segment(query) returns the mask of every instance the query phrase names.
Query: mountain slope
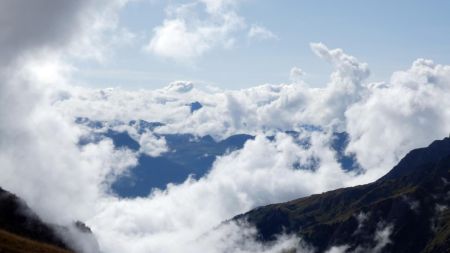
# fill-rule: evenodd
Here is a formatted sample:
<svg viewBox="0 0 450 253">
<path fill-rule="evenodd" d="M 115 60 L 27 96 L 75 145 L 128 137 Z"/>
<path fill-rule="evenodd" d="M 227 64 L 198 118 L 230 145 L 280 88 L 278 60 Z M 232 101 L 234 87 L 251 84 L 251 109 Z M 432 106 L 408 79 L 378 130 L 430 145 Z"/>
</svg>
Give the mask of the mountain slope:
<svg viewBox="0 0 450 253">
<path fill-rule="evenodd" d="M 319 252 L 323 252 L 340 245 L 343 252 L 450 252 L 450 209 L 446 208 L 450 205 L 450 138 L 442 140 L 433 142 L 429 147 L 411 151 L 405 158 L 384 177 L 373 183 L 365 185 L 340 189 L 295 200 L 286 203 L 276 204 L 258 208 L 233 219 L 240 221 L 246 221 L 256 226 L 261 241 L 273 241 L 280 233 L 290 233 L 297 234 Z"/>
<path fill-rule="evenodd" d="M 61 238 L 48 225 L 44 223 L 18 198 L 12 194 L 0 188 L 0 252 L 29 253 L 38 253 L 42 252 L 55 253 L 59 252 L 64 253 L 71 252 Z"/>
<path fill-rule="evenodd" d="M 66 249 L 50 244 L 37 241 L 8 232 L 0 229 L 0 252 L 9 253 L 68 253 L 73 252 Z"/>
</svg>

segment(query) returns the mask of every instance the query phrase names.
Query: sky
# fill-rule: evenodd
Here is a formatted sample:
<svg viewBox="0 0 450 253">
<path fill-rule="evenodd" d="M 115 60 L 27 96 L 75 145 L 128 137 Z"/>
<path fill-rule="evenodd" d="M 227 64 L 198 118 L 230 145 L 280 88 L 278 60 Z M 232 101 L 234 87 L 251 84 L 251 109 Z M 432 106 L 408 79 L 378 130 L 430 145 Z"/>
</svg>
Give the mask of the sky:
<svg viewBox="0 0 450 253">
<path fill-rule="evenodd" d="M 283 235 L 274 244 L 264 245 L 254 239 L 254 228 L 232 223 L 218 227 L 223 221 L 262 205 L 281 202 L 339 188 L 372 182 L 386 173 L 411 150 L 448 136 L 450 129 L 450 68 L 448 60 L 449 30 L 448 3 L 441 1 L 328 1 L 285 1 L 217 0 L 179 1 L 95 0 L 64 1 L 56 0 L 3 0 L 0 6 L 0 186 L 22 198 L 44 221 L 70 228 L 62 237 L 82 253 L 213 252 L 276 252 L 294 247 L 303 253 L 312 251 L 301 247 L 301 239 L 291 235 Z M 160 133 L 175 134 L 212 135 L 217 141 L 241 133 L 255 135 L 255 139 L 247 141 L 243 148 L 217 157 L 208 174 L 200 179 L 189 179 L 180 184 L 171 184 L 164 190 L 154 190 L 146 197 L 126 199 L 111 193 L 110 185 L 137 164 L 141 151 L 156 156 L 169 151 Z M 350 138 L 345 153 L 354 155 L 364 173 L 343 170 L 331 145 L 336 132 L 346 132 Z M 128 134 L 145 147 L 138 150 L 115 147 L 111 139 L 104 138 L 82 146 L 79 141 L 108 131 L 109 127 Z M 142 133 L 127 124 L 131 119 L 165 123 L 164 127 Z M 72 227 L 75 220 L 83 221 L 93 230 L 96 239 L 88 239 Z M 108 127 L 90 129 L 75 122 L 77 116 L 105 122 Z M 204 106 L 192 114 L 188 105 L 196 101 Z M 314 166 L 315 170 L 299 170 L 296 165 Z M 297 138 L 284 132 L 298 130 Z M 311 145 L 298 145 L 306 139 Z"/>
<path fill-rule="evenodd" d="M 76 65 L 79 70 L 75 76 L 84 84 L 91 87 L 122 87 L 128 89 L 151 88 L 159 88 L 174 80 L 188 80 L 229 89 L 238 89 L 266 83 L 279 83 L 288 82 L 291 68 L 295 66 L 301 68 L 305 74 L 304 79 L 313 86 L 324 87 L 330 67 L 319 60 L 311 51 L 308 45 L 312 42 L 322 42 L 331 47 L 341 47 L 359 59 L 370 64 L 371 71 L 370 82 L 376 82 L 388 79 L 393 71 L 407 67 L 415 59 L 420 57 L 430 59 L 443 64 L 449 63 L 450 47 L 448 42 L 450 38 L 449 15 L 450 3 L 446 1 L 437 1 L 427 2 L 416 0 L 384 1 L 283 1 L 255 0 L 235 1 L 226 7 L 226 12 L 235 15 L 227 21 L 223 21 L 217 14 L 205 13 L 206 4 L 196 3 L 186 16 L 166 14 L 172 10 L 189 3 L 189 1 L 140 0 L 128 3 L 119 13 L 119 25 L 129 33 L 130 38 L 119 46 L 116 51 L 101 62 L 83 61 Z M 150 50 L 144 49 L 156 35 L 155 29 L 164 25 L 164 20 L 181 20 L 187 24 L 187 35 L 197 35 L 201 33 L 198 29 L 215 28 L 229 29 L 214 35 L 205 35 L 192 43 L 200 47 L 208 47 L 194 54 L 187 56 L 167 52 L 163 54 L 161 50 L 175 51 L 183 45 L 178 45 L 171 48 Z M 252 27 L 262 27 L 267 34 L 259 33 L 249 36 Z M 234 20 L 239 20 L 240 24 L 233 24 Z"/>
</svg>

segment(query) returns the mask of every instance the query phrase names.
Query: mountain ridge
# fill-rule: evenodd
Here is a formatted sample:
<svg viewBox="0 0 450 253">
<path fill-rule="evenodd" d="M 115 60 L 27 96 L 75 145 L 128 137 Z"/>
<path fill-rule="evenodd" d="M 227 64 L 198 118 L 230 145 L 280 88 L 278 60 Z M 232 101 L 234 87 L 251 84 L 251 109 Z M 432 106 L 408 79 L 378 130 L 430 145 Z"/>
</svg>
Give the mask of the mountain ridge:
<svg viewBox="0 0 450 253">
<path fill-rule="evenodd" d="M 19 198 L 13 194 L 1 188 L 0 189 L 0 252 L 12 252 L 16 253 L 43 252 L 55 253 L 60 252 L 68 253 L 73 251 L 57 233 L 52 226 L 45 223 Z"/>
<path fill-rule="evenodd" d="M 92 130 L 90 134 L 81 138 L 78 144 L 82 146 L 92 142 L 96 143 L 104 138 L 111 139 L 116 149 L 128 149 L 137 153 L 141 147 L 138 141 L 130 135 L 129 130 L 120 128 L 116 129 L 115 126 L 122 126 L 126 125 L 133 128 L 137 133 L 142 134 L 148 132 L 158 138 L 162 138 L 166 144 L 167 150 L 156 157 L 143 153 L 139 154 L 137 165 L 129 169 L 128 172 L 118 177 L 111 185 L 111 191 L 118 196 L 127 198 L 144 197 L 148 196 L 155 187 L 163 191 L 169 183 L 179 184 L 191 177 L 199 180 L 208 173 L 217 157 L 222 156 L 230 152 L 242 149 L 247 141 L 255 139 L 255 135 L 236 133 L 220 140 L 215 139 L 210 135 L 199 136 L 192 133 L 159 133 L 154 131 L 166 124 L 159 122 L 150 122 L 143 120 L 132 120 L 127 123 L 118 121 L 98 121 L 83 117 L 75 118 L 75 123 L 83 125 Z M 345 152 L 350 136 L 345 132 L 333 132 L 329 145 L 334 152 L 338 162 L 345 171 L 352 171 L 358 173 L 364 172 L 356 160 L 355 154 Z M 292 137 L 296 144 L 306 149 L 311 145 L 309 137 L 301 135 L 297 130 L 278 130 Z M 317 164 L 313 162 L 305 167 L 296 162 L 292 166 L 296 169 L 315 170 Z M 310 125 L 303 125 L 302 129 L 308 132 L 323 131 L 323 129 Z M 275 141 L 275 135 L 272 133 L 265 136 L 270 141 Z"/>
<path fill-rule="evenodd" d="M 377 246 L 377 235 L 384 227 L 389 233 L 388 242 L 375 252 L 450 252 L 450 209 L 446 208 L 450 205 L 450 178 L 449 174 L 450 164 L 450 138 L 445 138 L 434 142 L 425 148 L 412 150 L 385 176 L 370 184 L 338 189 L 282 203 L 274 204 L 257 208 L 233 218 L 235 221 L 248 223 L 255 226 L 258 232 L 258 241 L 269 242 L 275 240 L 278 235 L 285 233 L 297 235 L 315 248 L 317 252 L 324 252 L 340 245 L 342 252 L 364 252 L 369 251 Z"/>
</svg>

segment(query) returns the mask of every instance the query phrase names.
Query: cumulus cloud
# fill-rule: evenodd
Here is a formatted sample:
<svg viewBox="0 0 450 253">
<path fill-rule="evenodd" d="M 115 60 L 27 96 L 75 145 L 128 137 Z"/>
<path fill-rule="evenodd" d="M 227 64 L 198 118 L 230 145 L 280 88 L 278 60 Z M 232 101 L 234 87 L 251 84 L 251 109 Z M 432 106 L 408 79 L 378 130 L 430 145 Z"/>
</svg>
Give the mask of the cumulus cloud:
<svg viewBox="0 0 450 253">
<path fill-rule="evenodd" d="M 275 39 L 279 39 L 278 36 L 268 29 L 262 26 L 256 25 L 255 24 L 251 26 L 249 31 L 248 32 L 248 36 L 250 39 L 263 40 Z"/>
<path fill-rule="evenodd" d="M 153 29 L 153 35 L 144 50 L 158 56 L 181 62 L 191 62 L 197 58 L 214 49 L 229 49 L 235 46 L 236 42 L 246 35 L 250 40 L 259 40 L 278 39 L 278 36 L 268 29 L 262 26 L 254 24 L 249 26 L 245 18 L 238 14 L 237 7 L 242 0 L 199 0 L 181 4 L 172 4 L 167 7 L 166 12 L 166 16 L 161 25 L 157 26 Z"/>
<path fill-rule="evenodd" d="M 340 49 L 330 49 L 319 43 L 310 45 L 317 55 L 329 62 L 335 67 L 325 88 L 310 88 L 293 84 L 263 85 L 252 88 L 232 91 L 217 90 L 206 90 L 185 82 L 174 83 L 161 90 L 132 92 L 118 89 L 103 90 L 71 91 L 70 98 L 56 104 L 65 114 L 107 120 L 130 120 L 138 118 L 150 121 L 159 121 L 168 124 L 157 131 L 169 133 L 192 133 L 200 135 L 210 134 L 220 139 L 236 133 L 243 133 L 257 134 L 261 132 L 275 132 L 279 130 L 299 130 L 305 125 L 315 125 L 324 128 L 330 127 L 336 131 L 347 131 L 351 138 L 347 152 L 353 152 L 364 169 L 368 170 L 366 182 L 377 178 L 382 175 L 412 148 L 426 145 L 432 140 L 447 135 L 449 117 L 444 105 L 448 104 L 448 66 L 438 65 L 426 60 L 419 60 L 414 63 L 411 69 L 394 73 L 390 81 L 376 84 L 364 83 L 370 72 L 366 63 L 360 63 L 356 58 L 345 53 Z M 191 114 L 185 104 L 198 100 L 204 107 L 195 114 Z M 379 143 L 382 138 L 390 138 L 388 143 Z"/>
<path fill-rule="evenodd" d="M 145 50 L 159 56 L 172 59 L 178 61 L 189 61 L 202 55 L 211 49 L 219 47 L 226 48 L 233 46 L 235 39 L 235 33 L 245 28 L 245 23 L 243 18 L 236 13 L 233 7 L 237 1 L 218 1 L 204 0 L 206 1 L 195 2 L 173 6 L 169 6 L 166 13 L 166 17 L 162 24 L 154 28 L 154 34 Z M 203 13 L 207 17 L 201 17 Z"/>
<path fill-rule="evenodd" d="M 188 81 L 176 81 L 171 83 L 165 88 L 165 89 L 170 92 L 172 92 L 185 93 L 190 91 L 194 88 L 194 84 L 192 82 Z"/>
<path fill-rule="evenodd" d="M 370 73 L 367 63 L 360 62 L 354 57 L 344 53 L 343 49 L 328 49 L 323 43 L 311 43 L 311 48 L 316 55 L 329 62 L 334 66 L 334 70 L 330 77 L 327 91 L 323 97 L 325 105 L 319 105 L 325 108 L 328 118 L 334 117 L 336 119 L 336 123 L 341 124 L 345 123 L 345 112 L 349 106 L 360 100 L 365 90 L 363 83 Z M 322 108 L 313 108 L 317 113 Z"/>
<path fill-rule="evenodd" d="M 153 133 L 149 132 L 145 132 L 140 136 L 139 140 L 140 148 L 140 152 L 148 155 L 154 157 L 160 156 L 161 154 L 166 152 L 169 151 L 164 137 L 158 137 L 153 134 Z"/>
<path fill-rule="evenodd" d="M 349 106 L 360 100 L 367 89 L 362 82 L 368 75 L 367 64 L 358 62 L 356 58 L 348 55 L 339 49 L 330 50 L 321 44 L 315 44 L 333 65 L 334 69 L 329 82 L 325 88 L 309 88 L 305 85 L 298 85 L 301 81 L 290 84 L 268 84 L 246 89 L 226 91 L 218 89 L 214 90 L 203 89 L 189 82 L 175 82 L 163 89 L 150 91 L 124 91 L 119 89 L 76 91 L 71 91 L 71 98 L 56 104 L 66 114 L 97 119 L 110 120 L 122 119 L 126 120 L 139 118 L 149 121 L 161 121 L 168 124 L 158 131 L 194 133 L 201 135 L 210 134 L 218 138 L 224 138 L 234 133 L 242 132 L 255 134 L 265 130 L 298 130 L 304 125 L 334 126 L 344 131 L 345 125 L 345 112 Z M 204 107 L 195 114 L 191 114 L 184 105 L 198 100 Z M 293 69 L 292 74 L 297 75 L 303 73 L 298 69 Z M 110 110 L 103 110 L 108 107 L 116 109 Z"/>
<path fill-rule="evenodd" d="M 380 176 L 391 167 L 410 150 L 414 148 L 428 145 L 433 140 L 447 136 L 450 128 L 450 114 L 445 108 L 449 105 L 450 97 L 449 88 L 450 67 L 436 64 L 430 61 L 420 59 L 415 61 L 410 69 L 394 73 L 388 83 L 383 87 L 371 89 L 370 94 L 361 101 L 353 105 L 346 111 L 347 123 L 347 130 L 353 138 L 348 149 L 356 153 L 361 164 L 367 168 L 373 168 L 372 172 Z M 363 146 L 372 148 L 366 150 Z M 380 140 L 384 140 L 382 145 Z"/>
</svg>

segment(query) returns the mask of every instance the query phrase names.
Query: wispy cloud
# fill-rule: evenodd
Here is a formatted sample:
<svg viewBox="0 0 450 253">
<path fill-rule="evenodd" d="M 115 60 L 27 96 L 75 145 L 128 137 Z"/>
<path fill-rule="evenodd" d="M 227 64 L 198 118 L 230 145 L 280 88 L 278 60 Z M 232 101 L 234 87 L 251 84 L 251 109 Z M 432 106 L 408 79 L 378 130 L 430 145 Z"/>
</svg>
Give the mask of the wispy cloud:
<svg viewBox="0 0 450 253">
<path fill-rule="evenodd" d="M 278 40 L 280 38 L 268 29 L 262 26 L 256 25 L 254 23 L 254 26 L 253 24 L 248 32 L 248 36 L 250 39 L 259 40 L 265 40 L 274 39 Z"/>
</svg>

